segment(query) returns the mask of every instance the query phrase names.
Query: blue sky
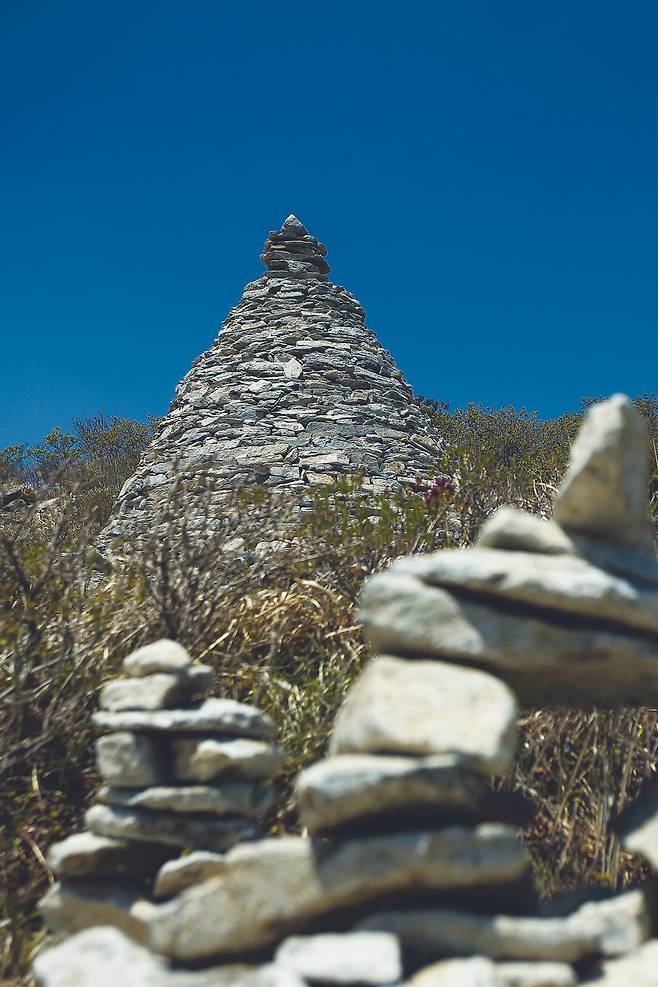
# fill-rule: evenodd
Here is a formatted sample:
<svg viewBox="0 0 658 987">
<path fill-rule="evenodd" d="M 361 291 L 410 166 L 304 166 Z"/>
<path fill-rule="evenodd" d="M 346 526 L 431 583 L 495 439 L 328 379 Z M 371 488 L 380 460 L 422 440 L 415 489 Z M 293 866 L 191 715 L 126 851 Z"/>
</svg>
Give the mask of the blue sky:
<svg viewBox="0 0 658 987">
<path fill-rule="evenodd" d="M 606 0 L 411 2 L 395 6 L 368 0 L 329 3 L 115 0 L 110 4 L 6 0 L 0 7 L 1 154 L 0 159 L 0 445 L 38 439 L 52 426 L 96 410 L 139 418 L 165 412 L 178 379 L 209 344 L 246 282 L 260 274 L 259 253 L 267 232 L 294 211 L 327 246 L 334 279 L 354 292 L 368 311 L 368 321 L 419 393 L 458 405 L 471 401 L 531 408 L 548 417 L 578 407 L 580 396 L 658 391 L 658 5 L 652 0 L 623 5 Z"/>
</svg>

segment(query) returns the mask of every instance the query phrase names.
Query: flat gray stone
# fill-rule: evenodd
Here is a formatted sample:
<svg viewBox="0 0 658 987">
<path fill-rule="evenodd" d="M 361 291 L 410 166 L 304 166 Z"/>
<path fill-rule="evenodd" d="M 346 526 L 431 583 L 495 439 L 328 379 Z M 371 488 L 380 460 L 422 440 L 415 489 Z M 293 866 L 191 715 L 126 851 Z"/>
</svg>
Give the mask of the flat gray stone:
<svg viewBox="0 0 658 987">
<path fill-rule="evenodd" d="M 99 704 L 102 709 L 112 711 L 137 710 L 157 710 L 169 707 L 190 698 L 191 685 L 185 677 L 178 675 L 157 673 L 147 676 L 113 680 L 105 685 L 101 692 Z"/>
<path fill-rule="evenodd" d="M 507 962 L 495 964 L 495 972 L 501 987 L 576 987 L 578 979 L 573 967 L 567 963 L 555 962 Z"/>
<path fill-rule="evenodd" d="M 476 542 L 479 547 L 551 555 L 577 554 L 577 550 L 572 540 L 555 521 L 539 518 L 513 506 L 503 506 L 495 511 L 483 524 L 479 531 Z"/>
<path fill-rule="evenodd" d="M 354 684 L 337 715 L 330 744 L 330 753 L 395 753 L 419 755 L 456 754 L 469 761 L 471 769 L 490 774 L 507 772 L 512 766 L 516 750 L 518 708 L 514 696 L 507 686 L 485 672 L 434 661 L 411 661 L 382 655 L 372 660 Z M 467 724 L 464 720 L 465 708 L 469 711 Z"/>
<path fill-rule="evenodd" d="M 98 771 L 105 781 L 112 785 L 129 788 L 144 787 L 160 783 L 163 778 L 162 761 L 153 739 L 123 730 L 100 737 L 95 744 L 96 759 Z"/>
<path fill-rule="evenodd" d="M 414 577 L 429 585 L 447 588 L 456 593 L 465 590 L 491 597 L 493 607 L 499 599 L 533 607 L 542 607 L 555 611 L 625 624 L 632 634 L 635 628 L 648 631 L 658 636 L 658 591 L 607 572 L 584 559 L 565 555 L 554 556 L 481 548 L 439 551 L 397 560 L 387 572 L 391 576 L 401 574 Z M 520 607 L 517 618 L 522 621 L 524 614 Z"/>
<path fill-rule="evenodd" d="M 618 632 L 599 621 L 575 619 L 573 615 L 524 615 L 518 609 L 498 608 L 456 596 L 446 590 L 426 584 L 408 575 L 389 572 L 372 577 L 365 585 L 362 595 L 361 617 L 367 639 L 376 650 L 485 666 L 510 685 L 523 704 L 544 706 L 555 703 L 580 703 L 606 706 L 658 704 L 658 639 Z"/>
<path fill-rule="evenodd" d="M 347 826 L 371 829 L 379 824 L 408 828 L 410 821 L 434 819 L 435 825 L 443 818 L 461 817 L 462 822 L 493 820 L 525 822 L 528 816 L 511 793 L 493 791 L 486 781 L 469 770 L 470 758 L 449 754 L 420 758 L 387 755 L 345 754 L 321 760 L 301 773 L 294 784 L 302 825 L 312 834 L 330 832 Z"/>
<path fill-rule="evenodd" d="M 571 451 L 570 463 L 557 496 L 554 509 L 555 520 L 565 529 L 626 547 L 655 559 L 655 541 L 648 515 L 648 432 L 644 419 L 625 395 L 617 394 L 608 400 L 595 405 L 588 411 Z"/>
<path fill-rule="evenodd" d="M 227 778 L 241 778 L 251 780 L 271 778 L 279 772 L 283 765 L 284 757 L 281 748 L 263 741 L 246 738 L 203 739 L 191 738 L 183 738 L 173 740 L 174 774 L 176 779 L 182 781 L 198 780 L 203 782 Z"/>
<path fill-rule="evenodd" d="M 466 959 L 443 960 L 421 970 L 412 976 L 409 981 L 410 987 L 502 987 L 496 975 L 495 965 L 490 961 L 482 957 L 473 957 Z"/>
<path fill-rule="evenodd" d="M 100 730 L 125 731 L 180 732 L 202 732 L 236 735 L 268 739 L 272 737 L 274 732 L 272 724 L 264 714 L 254 707 L 226 698 L 209 698 L 200 703 L 181 709 L 152 711 L 100 712 L 93 715 L 93 722 Z"/>
<path fill-rule="evenodd" d="M 422 962 L 431 962 L 447 955 L 482 955 L 490 958 L 507 960 L 576 962 L 586 957 L 600 955 L 612 956 L 632 952 L 651 935 L 651 922 L 646 898 L 643 890 L 633 890 L 609 899 L 587 903 L 566 917 L 479 915 L 443 909 L 404 911 L 384 911 L 370 916 L 356 925 L 356 931 L 386 931 L 397 936 L 405 953 Z"/>
<path fill-rule="evenodd" d="M 186 814 L 195 813 L 208 813 L 216 815 L 235 815 L 251 818 L 260 818 L 270 809 L 275 797 L 271 785 L 234 781 L 225 783 L 218 787 L 204 785 L 182 786 L 159 786 L 136 791 L 107 787 L 100 790 L 96 798 L 102 803 L 134 809 L 143 809 Z"/>
<path fill-rule="evenodd" d="M 99 925 L 112 925 L 136 941 L 143 943 L 147 940 L 147 921 L 155 906 L 143 897 L 143 890 L 134 884 L 105 881 L 67 881 L 55 883 L 38 903 L 39 911 L 50 930 L 57 933 L 64 932 L 68 934 Z"/>
<path fill-rule="evenodd" d="M 300 837 L 286 837 L 238 846 L 227 854 L 223 872 L 218 877 L 191 888 L 155 911 L 150 926 L 150 945 L 155 951 L 184 961 L 209 956 L 229 956 L 271 945 L 284 936 L 304 930 L 312 919 L 392 893 L 400 897 L 424 890 L 490 888 L 516 880 L 525 872 L 528 856 L 512 828 L 499 824 L 486 824 L 472 829 L 452 828 L 346 841 L 310 841 Z"/>
<path fill-rule="evenodd" d="M 402 960 L 397 937 L 384 933 L 347 933 L 342 934 L 328 933 L 307 936 L 289 937 L 278 947 L 274 962 L 292 971 L 311 984 L 336 985 L 375 985 L 391 985 L 399 982 L 403 976 Z"/>
<path fill-rule="evenodd" d="M 654 939 L 642 945 L 636 952 L 622 958 L 607 960 L 602 963 L 599 975 L 587 981 L 588 987 L 655 987 L 657 981 L 656 972 L 658 968 L 658 939 Z"/>
<path fill-rule="evenodd" d="M 50 847 L 47 854 L 47 861 L 54 873 L 63 878 L 71 878 L 87 876 L 103 877 L 125 875 L 136 877 L 141 876 L 150 876 L 159 868 L 170 853 L 160 845 L 137 844 L 101 836 L 88 832 L 83 832 L 72 835 Z"/>
<path fill-rule="evenodd" d="M 220 874 L 224 868 L 225 855 L 206 851 L 195 851 L 183 857 L 165 862 L 159 871 L 155 879 L 153 891 L 154 897 L 161 899 L 169 898 L 194 885 Z"/>
<path fill-rule="evenodd" d="M 123 666 L 124 670 L 128 675 L 138 677 L 150 675 L 156 673 L 181 673 L 190 667 L 192 663 L 192 658 L 180 644 L 167 639 L 162 639 L 139 648 L 124 659 Z"/>
<path fill-rule="evenodd" d="M 204 849 L 221 853 L 240 841 L 255 839 L 262 833 L 258 826 L 250 820 L 238 818 L 190 818 L 178 813 L 172 813 L 141 811 L 106 805 L 94 805 L 85 813 L 85 820 L 90 830 L 98 835 L 115 838 L 158 843 L 184 848 Z"/>
</svg>

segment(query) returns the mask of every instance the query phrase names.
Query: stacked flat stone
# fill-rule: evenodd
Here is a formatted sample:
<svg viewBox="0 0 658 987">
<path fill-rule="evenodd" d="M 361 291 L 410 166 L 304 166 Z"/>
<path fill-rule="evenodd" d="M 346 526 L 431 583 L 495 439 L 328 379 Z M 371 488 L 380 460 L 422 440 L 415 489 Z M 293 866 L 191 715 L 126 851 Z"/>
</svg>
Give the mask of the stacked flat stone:
<svg viewBox="0 0 658 987">
<path fill-rule="evenodd" d="M 186 650 L 173 641 L 161 640 L 136 650 L 122 663 L 126 676 L 107 683 L 100 694 L 100 711 L 92 717 L 101 734 L 96 744 L 97 768 L 104 782 L 85 818 L 88 829 L 51 847 L 47 861 L 59 880 L 40 903 L 42 912 L 51 929 L 68 932 L 109 921 L 139 941 L 146 940 L 145 918 L 153 907 L 151 899 L 162 900 L 222 869 L 225 852 L 241 841 L 262 837 L 260 822 L 273 803 L 272 777 L 280 767 L 283 754 L 273 741 L 273 726 L 258 709 L 229 699 L 199 699 L 214 677 L 211 667 L 193 663 Z"/>
<path fill-rule="evenodd" d="M 309 488 L 364 470 L 363 489 L 366 493 L 417 485 L 417 478 L 434 476 L 441 443 L 430 429 L 395 361 L 364 323 L 365 312 L 351 293 L 327 280 L 326 249 L 291 215 L 279 231 L 270 233 L 263 256 L 266 274 L 246 286 L 239 304 L 230 312 L 214 345 L 198 359 L 178 387 L 169 412 L 156 426 L 156 433 L 133 477 L 124 485 L 117 502 L 115 513 L 102 538 L 105 545 L 158 529 L 176 486 L 184 492 L 187 530 L 208 529 L 207 509 L 211 511 L 210 528 L 225 524 L 227 496 L 234 488 L 260 484 L 285 496 L 294 511 L 307 507 Z"/>
</svg>

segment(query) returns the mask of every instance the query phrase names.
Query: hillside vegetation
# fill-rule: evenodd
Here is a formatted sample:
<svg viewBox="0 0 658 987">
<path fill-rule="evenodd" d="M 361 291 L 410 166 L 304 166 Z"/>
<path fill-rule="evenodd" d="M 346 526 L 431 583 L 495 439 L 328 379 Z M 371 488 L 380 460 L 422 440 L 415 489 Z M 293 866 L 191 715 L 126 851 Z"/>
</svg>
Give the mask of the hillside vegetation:
<svg viewBox="0 0 658 987">
<path fill-rule="evenodd" d="M 78 423 L 70 436 L 55 429 L 36 447 L 0 450 L 0 492 L 22 489 L 23 495 L 0 511 L 0 769 L 3 797 L 0 807 L 0 938 L 0 980 L 17 983 L 28 974 L 30 954 L 42 935 L 34 904 L 53 879 L 44 857 L 49 844 L 77 829 L 96 786 L 90 718 L 100 685 L 116 673 L 123 656 L 139 645 L 163 636 L 175 638 L 216 670 L 214 692 L 252 701 L 270 713 L 279 728 L 288 763 L 269 825 L 274 834 L 297 826 L 289 782 L 300 769 L 321 755 L 338 705 L 367 657 L 355 608 L 362 580 L 401 554 L 470 544 L 485 516 L 504 503 L 547 515 L 581 417 L 574 413 L 546 423 L 531 414 L 505 409 L 495 412 L 476 406 L 454 412 L 432 401 L 420 401 L 447 446 L 433 483 L 402 495 L 362 496 L 358 478 L 315 489 L 312 511 L 299 522 L 295 543 L 258 559 L 248 553 L 238 561 L 223 550 L 229 535 L 212 531 L 200 546 L 186 534 L 184 489 L 174 494 L 168 510 L 172 522 L 170 539 L 145 543 L 126 564 L 95 588 L 88 575 L 97 554 L 93 544 L 125 479 L 131 474 L 150 435 L 150 425 L 98 416 Z M 609 712 L 555 709 L 523 712 L 521 750 L 511 785 L 533 796 L 539 812 L 524 834 L 533 855 L 538 892 L 545 896 L 583 882 L 619 888 L 641 874 L 639 862 L 621 853 L 607 823 L 654 769 L 658 739 L 658 712 L 641 708 Z M 260 490 L 236 491 L 235 506 L 245 519 L 243 534 L 249 551 L 273 528 L 286 506 Z M 635 401 L 650 425 L 653 511 L 658 509 L 658 398 L 644 395 Z"/>
</svg>

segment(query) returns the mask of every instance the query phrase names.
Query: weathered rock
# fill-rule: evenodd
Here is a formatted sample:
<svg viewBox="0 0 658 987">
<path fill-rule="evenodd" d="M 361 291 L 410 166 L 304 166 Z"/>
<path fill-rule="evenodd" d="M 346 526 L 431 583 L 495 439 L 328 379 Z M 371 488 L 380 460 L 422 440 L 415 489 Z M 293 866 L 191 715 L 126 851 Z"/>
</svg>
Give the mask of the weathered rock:
<svg viewBox="0 0 658 987">
<path fill-rule="evenodd" d="M 647 510 L 648 472 L 648 435 L 644 419 L 625 395 L 616 395 L 611 399 L 593 406 L 588 412 L 571 450 L 571 460 L 556 499 L 554 511 L 555 520 L 566 529 L 620 545 L 655 559 L 655 541 Z"/>
<path fill-rule="evenodd" d="M 271 778 L 281 769 L 284 759 L 281 749 L 269 743 L 248 738 L 202 739 L 192 738 L 174 739 L 173 746 L 175 779 L 182 781 L 207 781 L 228 778 L 260 779 Z"/>
<path fill-rule="evenodd" d="M 148 711 L 100 712 L 93 715 L 93 722 L 100 730 L 163 732 L 204 732 L 219 734 L 241 734 L 245 736 L 269 739 L 273 734 L 272 724 L 262 712 L 254 707 L 227 698 L 210 698 L 184 709 Z"/>
<path fill-rule="evenodd" d="M 160 899 L 169 898 L 194 885 L 202 882 L 221 873 L 224 868 L 225 855 L 203 851 L 195 851 L 185 856 L 171 860 L 163 864 L 155 879 L 153 892 L 155 897 Z"/>
<path fill-rule="evenodd" d="M 409 983 L 411 987 L 502 987 L 496 975 L 495 965 L 490 961 L 482 957 L 474 957 L 469 959 L 445 960 L 436 963 L 420 971 L 411 977 Z"/>
<path fill-rule="evenodd" d="M 375 649 L 400 654 L 430 657 L 485 666 L 509 684 L 523 704 L 594 703 L 605 706 L 658 704 L 658 639 L 618 632 L 614 624 L 543 612 L 521 616 L 518 609 L 485 605 L 472 599 L 459 598 L 439 587 L 430 586 L 406 574 L 386 573 L 372 577 L 363 588 L 361 615 L 366 635 Z"/>
<path fill-rule="evenodd" d="M 567 963 L 555 962 L 507 962 L 496 964 L 495 969 L 496 975 L 501 987 L 576 987 L 578 981 L 574 968 Z"/>
<path fill-rule="evenodd" d="M 187 786 L 160 786 L 136 791 L 107 787 L 100 790 L 97 797 L 101 803 L 133 809 L 141 809 L 188 814 L 195 813 L 208 813 L 216 815 L 235 815 L 250 818 L 261 818 L 270 808 L 274 798 L 271 786 L 236 782 L 226 782 L 219 787 L 201 785 Z"/>
<path fill-rule="evenodd" d="M 616 621 L 633 633 L 635 628 L 650 632 L 658 638 L 658 591 L 607 572 L 580 558 L 569 556 L 544 556 L 537 554 L 477 548 L 440 551 L 421 556 L 414 556 L 397 561 L 389 570 L 390 576 L 401 574 L 414 577 L 429 585 L 443 587 L 457 594 L 463 590 L 491 597 L 493 606 L 498 601 L 511 601 L 519 604 L 518 619 L 524 619 L 524 606 L 541 608 L 606 621 Z"/>
<path fill-rule="evenodd" d="M 327 933 L 287 938 L 279 947 L 275 956 L 276 963 L 292 971 L 312 984 L 343 985 L 390 985 L 400 981 L 403 973 L 399 944 L 395 936 L 384 933 L 352 933 L 336 934 Z"/>
<path fill-rule="evenodd" d="M 531 552 L 549 555 L 576 554 L 576 548 L 572 540 L 556 522 L 539 518 L 513 506 L 505 506 L 496 510 L 483 524 L 478 534 L 477 543 L 480 547 L 521 552 Z"/>
<path fill-rule="evenodd" d="M 98 739 L 95 746 L 98 771 L 107 783 L 128 788 L 136 788 L 156 785 L 163 780 L 163 770 L 160 755 L 153 741 L 149 738 L 122 730 L 116 733 L 109 734 Z"/>
<path fill-rule="evenodd" d="M 623 812 L 615 824 L 615 829 L 621 840 L 623 846 L 629 852 L 641 855 L 651 866 L 654 870 L 658 870 L 658 780 L 653 779 L 645 784 L 636 801 L 629 805 Z"/>
<path fill-rule="evenodd" d="M 455 754 L 470 762 L 470 768 L 489 774 L 506 772 L 512 765 L 516 748 L 516 727 L 518 711 L 514 696 L 506 686 L 485 672 L 432 661 L 414 662 L 383 655 L 370 663 L 352 688 L 337 715 L 330 747 L 333 753 L 369 752 L 373 753 L 438 754 Z M 464 709 L 469 710 L 468 725 L 464 723 Z"/>
<path fill-rule="evenodd" d="M 527 804 L 515 794 L 493 791 L 484 779 L 468 770 L 472 759 L 455 754 L 446 754 L 423 758 L 360 754 L 344 754 L 318 762 L 299 774 L 295 788 L 302 824 L 313 834 L 343 829 L 372 831 L 376 827 L 407 829 L 432 820 L 436 826 L 441 820 L 469 822 L 498 820 L 520 824 L 528 821 L 530 814 Z"/>
<path fill-rule="evenodd" d="M 147 940 L 147 922 L 155 906 L 144 898 L 142 889 L 133 884 L 104 881 L 85 882 L 65 881 L 53 885 L 39 903 L 39 911 L 51 931 L 71 933 L 99 925 L 112 925 L 136 941 L 143 943 Z"/>
<path fill-rule="evenodd" d="M 262 832 L 252 821 L 240 818 L 190 818 L 180 813 L 172 813 L 140 811 L 105 805 L 94 805 L 85 813 L 85 820 L 90 830 L 98 835 L 115 838 L 159 843 L 174 846 L 223 852 L 240 841 L 256 839 Z"/>
<path fill-rule="evenodd" d="M 273 964 L 255 966 L 231 965 L 201 970 L 170 970 L 162 959 L 129 939 L 118 930 L 109 926 L 100 926 L 80 932 L 66 941 L 39 954 L 35 960 L 34 969 L 37 987 L 115 987 L 118 983 L 130 987 L 305 987 L 304 983 L 290 971 Z"/>
<path fill-rule="evenodd" d="M 103 709 L 111 711 L 138 710 L 157 710 L 169 707 L 190 698 L 192 690 L 190 683 L 182 676 L 169 674 L 157 673 L 149 676 L 113 680 L 105 685 L 101 693 L 99 706 Z"/>
<path fill-rule="evenodd" d="M 189 889 L 167 904 L 159 906 L 151 921 L 150 944 L 155 951 L 183 960 L 215 955 L 233 955 L 272 944 L 285 935 L 303 931 L 314 918 L 395 893 L 397 901 L 412 892 L 461 888 L 490 887 L 512 881 L 524 872 L 528 857 L 511 828 L 498 824 L 486 824 L 470 830 L 457 828 L 341 842 L 313 842 L 301 838 L 287 837 L 238 846 L 227 855 L 222 875 Z"/>
<path fill-rule="evenodd" d="M 177 674 L 188 670 L 192 664 L 192 658 L 184 648 L 176 642 L 165 638 L 139 648 L 124 659 L 123 666 L 125 672 L 129 675 L 138 677 L 161 673 Z"/>
<path fill-rule="evenodd" d="M 600 974 L 587 982 L 590 987 L 655 987 L 657 982 L 658 958 L 658 939 L 653 939 L 640 947 L 636 952 L 624 957 L 603 962 Z"/>
<path fill-rule="evenodd" d="M 609 899 L 587 903 L 566 917 L 479 915 L 442 909 L 409 911 L 386 911 L 374 914 L 357 924 L 356 931 L 384 931 L 397 935 L 405 953 L 422 962 L 430 962 L 448 955 L 483 955 L 495 959 L 576 962 L 588 956 L 603 955 L 612 956 L 631 952 L 650 936 L 651 922 L 644 891 L 634 890 Z"/>
<path fill-rule="evenodd" d="M 136 844 L 120 840 L 99 836 L 89 832 L 83 832 L 72 835 L 50 847 L 47 856 L 48 863 L 54 873 L 63 878 L 72 878 L 92 875 L 99 878 L 120 875 L 126 875 L 135 877 L 152 875 L 170 855 L 170 850 L 160 845 Z"/>
</svg>

